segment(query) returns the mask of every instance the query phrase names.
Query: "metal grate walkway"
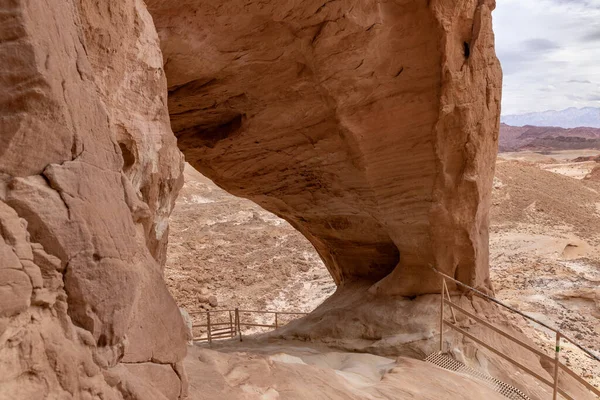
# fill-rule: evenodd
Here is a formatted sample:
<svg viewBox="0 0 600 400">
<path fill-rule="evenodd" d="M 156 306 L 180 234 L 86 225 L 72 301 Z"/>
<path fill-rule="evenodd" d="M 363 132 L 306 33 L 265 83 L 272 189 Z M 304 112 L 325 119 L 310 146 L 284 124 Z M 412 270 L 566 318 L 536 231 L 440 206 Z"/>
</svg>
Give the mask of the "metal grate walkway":
<svg viewBox="0 0 600 400">
<path fill-rule="evenodd" d="M 426 361 L 445 369 L 469 376 L 477 379 L 495 391 L 512 400 L 530 400 L 530 398 L 522 392 L 516 388 L 499 380 L 467 366 L 445 354 L 440 352 L 436 352 L 429 355 L 425 360 Z"/>
</svg>

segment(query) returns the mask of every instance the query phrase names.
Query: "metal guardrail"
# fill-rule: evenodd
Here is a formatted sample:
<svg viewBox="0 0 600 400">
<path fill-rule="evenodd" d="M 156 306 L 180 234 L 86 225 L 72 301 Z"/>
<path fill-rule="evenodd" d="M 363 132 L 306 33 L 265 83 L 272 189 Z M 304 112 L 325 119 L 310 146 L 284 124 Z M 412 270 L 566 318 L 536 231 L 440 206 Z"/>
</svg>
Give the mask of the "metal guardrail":
<svg viewBox="0 0 600 400">
<path fill-rule="evenodd" d="M 306 315 L 309 313 L 301 312 L 267 311 L 259 310 L 242 310 L 235 308 L 236 309 L 202 311 L 190 312 L 190 316 L 206 314 L 206 324 L 192 324 L 192 328 L 206 328 L 206 337 L 201 335 L 192 339 L 195 341 L 208 341 L 211 345 L 213 340 L 233 338 L 237 335 L 242 342 L 242 327 L 259 327 L 276 329 L 281 325 L 279 315 Z M 242 322 L 240 314 L 274 314 L 274 324 L 262 324 L 247 322 Z M 227 313 L 229 320 L 225 322 L 211 323 L 211 314 L 218 314 Z"/>
<path fill-rule="evenodd" d="M 563 371 L 587 388 L 591 392 L 600 397 L 600 391 L 565 365 L 560 362 L 561 338 L 566 340 L 581 350 L 592 359 L 600 362 L 600 357 L 571 339 L 562 332 L 514 308 L 509 306 L 494 298 L 439 271 L 435 267 L 430 268 L 442 277 L 442 288 L 440 304 L 440 352 L 443 352 L 443 325 L 447 326 L 465 336 L 521 369 L 553 389 L 553 400 L 557 399 L 558 394 L 569 400 L 575 400 L 559 387 L 559 370 Z M 447 279 L 481 297 L 491 301 L 538 324 L 555 333 L 555 350 L 553 358 L 486 321 L 452 302 L 446 281 Z M 532 352 L 553 366 L 553 380 L 551 381 L 543 377 L 509 356 L 494 348 L 477 337 L 456 325 L 455 309 L 504 337 Z M 454 322 L 445 319 L 444 310 L 445 305 L 449 305 Z"/>
</svg>

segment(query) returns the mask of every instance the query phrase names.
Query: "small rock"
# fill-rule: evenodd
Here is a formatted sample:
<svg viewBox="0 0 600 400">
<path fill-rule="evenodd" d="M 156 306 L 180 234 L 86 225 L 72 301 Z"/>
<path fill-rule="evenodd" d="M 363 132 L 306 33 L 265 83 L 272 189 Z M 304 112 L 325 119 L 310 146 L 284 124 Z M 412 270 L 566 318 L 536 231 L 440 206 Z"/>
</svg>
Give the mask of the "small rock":
<svg viewBox="0 0 600 400">
<path fill-rule="evenodd" d="M 218 306 L 218 302 L 217 297 L 213 295 L 214 296 L 209 296 L 208 301 L 211 307 L 216 307 Z"/>
<path fill-rule="evenodd" d="M 207 303 L 209 302 L 209 298 L 208 296 L 204 296 L 200 295 L 198 296 L 197 297 L 197 302 L 200 303 Z"/>
</svg>

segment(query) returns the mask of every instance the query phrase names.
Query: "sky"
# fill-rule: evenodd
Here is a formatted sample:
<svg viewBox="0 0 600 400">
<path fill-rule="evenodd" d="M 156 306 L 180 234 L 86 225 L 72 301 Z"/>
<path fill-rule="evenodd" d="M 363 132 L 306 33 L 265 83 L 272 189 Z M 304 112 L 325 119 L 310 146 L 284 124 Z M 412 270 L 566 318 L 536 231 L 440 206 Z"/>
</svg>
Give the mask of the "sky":
<svg viewBox="0 0 600 400">
<path fill-rule="evenodd" d="M 600 0 L 498 0 L 493 16 L 497 55 L 501 62 L 504 74 L 502 109 L 502 115 L 551 110 L 558 110 L 570 107 L 600 107 Z"/>
</svg>

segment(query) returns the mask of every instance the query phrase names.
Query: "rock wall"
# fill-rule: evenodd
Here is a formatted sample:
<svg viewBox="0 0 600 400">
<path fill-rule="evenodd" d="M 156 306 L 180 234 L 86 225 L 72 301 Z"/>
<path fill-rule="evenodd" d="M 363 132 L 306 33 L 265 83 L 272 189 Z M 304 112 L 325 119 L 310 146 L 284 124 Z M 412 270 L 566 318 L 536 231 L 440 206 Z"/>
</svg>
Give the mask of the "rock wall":
<svg viewBox="0 0 600 400">
<path fill-rule="evenodd" d="M 359 280 L 372 282 L 371 292 L 392 295 L 415 295 L 439 291 L 439 279 L 427 268 L 430 264 L 472 285 L 488 288 L 488 212 L 499 126 L 501 71 L 495 54 L 491 18 L 495 0 L 413 0 L 391 1 L 376 0 L 206 1 L 199 0 L 175 1 L 151 0 L 147 2 L 159 34 L 169 86 L 169 110 L 173 129 L 187 161 L 227 191 L 252 200 L 290 222 L 312 242 L 338 284 Z"/>
<path fill-rule="evenodd" d="M 0 210 L 0 399 L 131 399 L 177 399 L 186 393 L 185 375 L 180 362 L 185 355 L 187 333 L 178 309 L 163 283 L 161 265 L 164 261 L 170 211 L 180 186 L 183 161 L 169 126 L 166 99 L 166 83 L 158 41 L 152 20 L 141 0 L 98 2 L 86 0 L 49 1 L 7 0 L 0 3 Z"/>
</svg>

